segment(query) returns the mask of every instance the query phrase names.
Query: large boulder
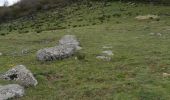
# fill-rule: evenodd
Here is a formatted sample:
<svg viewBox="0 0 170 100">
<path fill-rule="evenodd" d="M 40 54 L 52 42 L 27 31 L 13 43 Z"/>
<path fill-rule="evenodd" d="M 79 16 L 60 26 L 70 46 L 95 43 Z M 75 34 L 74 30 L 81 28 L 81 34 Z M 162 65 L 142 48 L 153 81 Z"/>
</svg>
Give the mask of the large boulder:
<svg viewBox="0 0 170 100">
<path fill-rule="evenodd" d="M 13 68 L 9 70 L 0 76 L 1 79 L 8 80 L 12 80 L 16 81 L 21 85 L 26 87 L 31 86 L 36 86 L 38 83 L 34 76 L 33 75 L 30 70 L 28 70 L 25 66 L 21 65 L 18 65 Z"/>
<path fill-rule="evenodd" d="M 70 57 L 70 56 L 74 55 L 76 51 L 81 49 L 80 45 L 79 47 L 80 44 L 74 35 L 66 35 L 62 37 L 59 41 L 59 45 L 57 46 L 52 47 L 39 50 L 37 53 L 37 59 L 41 61 L 48 61 L 59 60 Z"/>
<path fill-rule="evenodd" d="M 71 56 L 75 53 L 76 49 L 76 48 L 71 46 L 65 45 L 59 45 L 59 46 L 48 48 L 42 49 L 37 52 L 37 59 L 41 61 L 47 61 L 60 60 Z"/>
<path fill-rule="evenodd" d="M 7 100 L 12 98 L 21 97 L 24 95 L 24 88 L 22 86 L 15 84 L 9 84 L 11 85 L 0 86 L 0 100 Z"/>
</svg>

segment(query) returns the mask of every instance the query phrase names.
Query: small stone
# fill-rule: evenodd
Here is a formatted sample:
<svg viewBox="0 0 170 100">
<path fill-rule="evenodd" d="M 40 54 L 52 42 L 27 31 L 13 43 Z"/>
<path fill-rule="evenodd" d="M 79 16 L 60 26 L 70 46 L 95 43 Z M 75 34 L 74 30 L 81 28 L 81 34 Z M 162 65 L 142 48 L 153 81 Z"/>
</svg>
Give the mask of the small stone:
<svg viewBox="0 0 170 100">
<path fill-rule="evenodd" d="M 23 54 L 28 54 L 29 52 L 29 50 L 28 49 L 24 49 L 20 52 Z"/>
<path fill-rule="evenodd" d="M 26 87 L 31 86 L 35 86 L 39 83 L 37 81 L 31 72 L 32 71 L 30 71 L 27 69 L 26 68 L 24 65 L 18 65 L 13 68 L 4 73 L 5 74 L 0 75 L 0 78 L 6 80 L 12 80 L 16 81 L 21 85 Z"/>
<path fill-rule="evenodd" d="M 0 51 L 0 56 L 2 56 L 3 55 Z"/>
<path fill-rule="evenodd" d="M 150 33 L 150 35 L 155 35 L 155 33 Z"/>
<path fill-rule="evenodd" d="M 95 58 L 106 61 L 111 61 L 111 57 L 103 56 L 98 56 Z"/>
<path fill-rule="evenodd" d="M 162 36 L 162 34 L 161 33 L 157 33 L 158 36 Z"/>
<path fill-rule="evenodd" d="M 113 56 L 114 55 L 112 51 L 110 50 L 106 50 L 108 51 L 103 51 L 102 53 L 108 56 Z"/>
<path fill-rule="evenodd" d="M 104 46 L 101 48 L 106 49 L 111 49 L 113 47 L 111 46 Z"/>
<path fill-rule="evenodd" d="M 155 19 L 159 19 L 159 16 L 155 15 L 151 15 L 150 14 L 146 15 L 141 15 L 136 17 L 137 20 L 146 20 Z"/>
<path fill-rule="evenodd" d="M 163 73 L 163 77 L 170 77 L 170 74 L 166 73 Z"/>
<path fill-rule="evenodd" d="M 25 92 L 24 93 L 24 88 L 22 86 L 15 84 L 9 84 L 11 85 L 0 86 L 0 100 L 8 100 L 9 99 L 16 98 L 24 96 Z"/>
</svg>

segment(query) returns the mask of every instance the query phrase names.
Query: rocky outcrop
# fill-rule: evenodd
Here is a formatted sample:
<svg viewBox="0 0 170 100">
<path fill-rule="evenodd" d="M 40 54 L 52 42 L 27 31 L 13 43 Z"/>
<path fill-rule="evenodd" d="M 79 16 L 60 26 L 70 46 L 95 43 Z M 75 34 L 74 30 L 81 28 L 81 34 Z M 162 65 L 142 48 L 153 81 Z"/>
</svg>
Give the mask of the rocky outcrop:
<svg viewBox="0 0 170 100">
<path fill-rule="evenodd" d="M 9 84 L 11 85 L 0 86 L 0 100 L 7 100 L 13 98 L 22 97 L 24 94 L 24 88 L 22 86 L 15 84 Z"/>
<path fill-rule="evenodd" d="M 76 51 L 81 49 L 80 45 L 79 47 L 80 44 L 74 35 L 66 35 L 59 40 L 59 45 L 57 46 L 52 47 L 39 50 L 37 53 L 37 59 L 41 61 L 48 61 L 59 60 L 70 57 L 70 56 L 74 55 Z"/>
<path fill-rule="evenodd" d="M 16 81 L 21 85 L 25 87 L 34 86 L 36 86 L 38 83 L 34 76 L 33 75 L 30 70 L 29 70 L 23 65 L 19 65 L 17 66 L 16 66 L 13 68 L 9 70 L 0 76 L 1 79 L 8 80 L 12 80 Z"/>
</svg>

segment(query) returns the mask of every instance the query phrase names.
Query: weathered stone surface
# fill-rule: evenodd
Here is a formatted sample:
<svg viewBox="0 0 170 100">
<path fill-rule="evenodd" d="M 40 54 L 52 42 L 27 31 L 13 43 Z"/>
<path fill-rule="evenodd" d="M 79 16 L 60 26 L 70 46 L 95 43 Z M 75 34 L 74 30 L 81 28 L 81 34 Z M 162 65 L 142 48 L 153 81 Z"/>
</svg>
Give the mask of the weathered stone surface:
<svg viewBox="0 0 170 100">
<path fill-rule="evenodd" d="M 21 85 L 25 86 L 26 87 L 31 86 L 35 86 L 39 83 L 37 81 L 31 72 L 32 71 L 29 71 L 26 67 L 22 65 L 17 65 L 19 66 L 16 66 L 13 68 L 9 70 L 0 76 L 0 78 L 4 79 L 5 80 L 12 80 L 16 81 Z"/>
<path fill-rule="evenodd" d="M 41 61 L 48 61 L 59 60 L 70 57 L 70 56 L 74 55 L 74 54 L 76 51 L 81 49 L 81 46 L 80 48 L 79 43 L 74 35 L 66 35 L 59 40 L 59 45 L 54 47 L 47 48 L 39 50 L 37 53 L 37 59 Z"/>
<path fill-rule="evenodd" d="M 15 84 L 9 84 L 11 85 L 0 86 L 0 100 L 7 100 L 13 98 L 22 97 L 24 94 L 24 88 L 22 86 Z"/>
<path fill-rule="evenodd" d="M 71 46 L 65 45 L 59 45 L 59 46 L 48 48 L 42 49 L 37 52 L 37 59 L 41 61 L 47 61 L 60 60 L 71 56 L 75 53 L 76 49 L 76 48 Z"/>
</svg>

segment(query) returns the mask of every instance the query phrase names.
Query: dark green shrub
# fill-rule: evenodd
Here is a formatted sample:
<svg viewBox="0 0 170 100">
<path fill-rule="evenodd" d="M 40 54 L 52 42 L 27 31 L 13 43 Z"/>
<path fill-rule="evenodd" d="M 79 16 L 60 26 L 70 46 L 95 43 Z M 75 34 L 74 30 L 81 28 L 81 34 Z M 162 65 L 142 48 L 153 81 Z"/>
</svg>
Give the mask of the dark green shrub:
<svg viewBox="0 0 170 100">
<path fill-rule="evenodd" d="M 0 33 L 1 36 L 5 36 L 7 34 L 5 33 Z"/>
</svg>

